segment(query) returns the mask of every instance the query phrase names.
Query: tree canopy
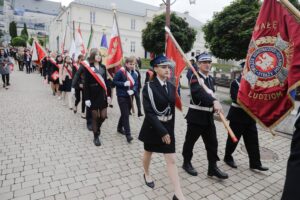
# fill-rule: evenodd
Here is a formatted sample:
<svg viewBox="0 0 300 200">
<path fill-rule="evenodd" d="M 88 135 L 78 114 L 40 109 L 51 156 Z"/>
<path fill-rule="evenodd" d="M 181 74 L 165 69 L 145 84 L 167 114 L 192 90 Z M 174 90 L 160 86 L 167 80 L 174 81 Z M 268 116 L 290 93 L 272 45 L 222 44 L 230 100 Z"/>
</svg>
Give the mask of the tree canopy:
<svg viewBox="0 0 300 200">
<path fill-rule="evenodd" d="M 9 27 L 9 33 L 12 39 L 15 37 L 17 37 L 17 30 L 16 23 L 17 22 L 14 21 L 10 22 Z"/>
<path fill-rule="evenodd" d="M 206 45 L 215 56 L 222 59 L 233 59 L 237 60 L 244 59 L 246 56 L 249 43 L 251 39 L 253 29 L 255 25 L 257 17 L 259 13 L 261 2 L 256 0 L 236 0 L 229 5 L 230 6 L 225 7 L 223 11 L 214 14 L 213 19 L 206 24 L 203 28 Z M 300 5 L 298 0 L 289 0 L 292 4 L 300 10 Z"/>
<path fill-rule="evenodd" d="M 28 33 L 26 23 L 24 23 L 24 27 L 21 32 L 21 38 L 22 36 L 25 40 L 26 41 L 27 41 L 29 36 L 28 37 Z"/>
<path fill-rule="evenodd" d="M 23 37 L 17 36 L 18 37 L 14 37 L 12 40 L 11 44 L 14 46 L 21 46 L 26 47 L 26 42 Z"/>
<path fill-rule="evenodd" d="M 260 3 L 256 0 L 237 0 L 233 2 L 222 11 L 214 14 L 212 21 L 208 22 L 203 28 L 204 33 L 204 37 L 206 41 L 206 45 L 215 56 L 222 59 L 234 59 L 236 60 L 245 59 L 249 43 L 252 35 L 252 31 L 255 25 L 257 17 L 259 13 Z"/>
<path fill-rule="evenodd" d="M 145 50 L 149 52 L 154 53 L 157 55 L 161 54 L 165 52 L 165 13 L 154 17 L 152 21 L 147 23 L 146 28 L 142 30 L 142 44 Z M 173 12 L 170 17 L 171 18 L 170 29 L 172 33 L 184 52 L 188 52 L 192 49 L 194 41 L 196 40 L 196 36 L 197 32 L 193 28 L 189 27 L 189 24 L 182 18 L 178 16 Z"/>
</svg>

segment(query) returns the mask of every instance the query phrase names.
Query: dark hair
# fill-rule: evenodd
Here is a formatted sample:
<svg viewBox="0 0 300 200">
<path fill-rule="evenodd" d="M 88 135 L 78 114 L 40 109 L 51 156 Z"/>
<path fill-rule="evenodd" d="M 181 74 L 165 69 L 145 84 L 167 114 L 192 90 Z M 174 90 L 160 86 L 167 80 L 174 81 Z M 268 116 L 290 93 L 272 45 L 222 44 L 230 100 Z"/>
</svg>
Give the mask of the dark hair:
<svg viewBox="0 0 300 200">
<path fill-rule="evenodd" d="M 81 54 L 79 54 L 77 59 L 80 60 L 85 57 Z"/>
<path fill-rule="evenodd" d="M 60 54 L 56 56 L 56 60 L 55 58 L 57 64 L 62 64 L 63 62 L 63 58 L 61 54 Z M 61 57 L 62 59 L 62 61 L 58 61 L 58 57 Z"/>
<path fill-rule="evenodd" d="M 65 66 L 67 57 L 69 57 L 71 59 L 71 63 L 72 63 L 72 59 L 71 56 L 68 55 L 64 57 L 63 62 L 63 66 Z"/>
<path fill-rule="evenodd" d="M 91 51 L 89 58 L 89 63 L 95 63 L 95 58 L 96 54 L 99 54 L 101 57 L 101 59 L 99 63 L 102 64 L 102 57 L 98 51 Z"/>
</svg>

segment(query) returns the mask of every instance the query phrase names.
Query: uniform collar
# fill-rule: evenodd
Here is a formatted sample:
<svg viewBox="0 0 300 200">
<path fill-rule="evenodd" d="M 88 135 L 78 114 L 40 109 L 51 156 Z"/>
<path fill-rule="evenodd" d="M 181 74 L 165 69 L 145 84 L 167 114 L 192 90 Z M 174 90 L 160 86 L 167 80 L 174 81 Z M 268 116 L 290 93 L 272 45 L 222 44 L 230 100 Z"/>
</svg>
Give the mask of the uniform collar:
<svg viewBox="0 0 300 200">
<path fill-rule="evenodd" d="M 166 84 L 166 81 L 161 80 L 159 77 L 156 77 L 161 85 L 162 86 Z"/>
<path fill-rule="evenodd" d="M 198 71 L 200 75 L 204 77 L 205 79 L 209 77 L 209 75 L 205 76 L 207 75 L 204 75 L 200 70 Z"/>
</svg>

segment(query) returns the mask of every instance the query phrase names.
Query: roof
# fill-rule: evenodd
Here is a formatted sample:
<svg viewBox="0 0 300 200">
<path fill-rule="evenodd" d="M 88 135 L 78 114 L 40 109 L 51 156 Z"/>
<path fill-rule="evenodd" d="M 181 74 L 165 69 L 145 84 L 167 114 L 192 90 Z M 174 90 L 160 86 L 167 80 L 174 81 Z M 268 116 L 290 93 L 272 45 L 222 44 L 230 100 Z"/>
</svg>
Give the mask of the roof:
<svg viewBox="0 0 300 200">
<path fill-rule="evenodd" d="M 62 6 L 61 7 L 61 3 L 57 2 L 50 1 L 44 0 L 25 0 L 27 1 L 21 0 L 14 0 L 13 3 L 13 7 L 14 11 L 19 12 L 19 11 L 32 12 L 47 14 L 52 15 L 58 15 L 59 12 Z"/>
<path fill-rule="evenodd" d="M 111 10 L 112 8 L 112 6 L 113 2 L 116 6 L 116 9 L 120 12 L 126 13 L 129 14 L 141 16 L 145 16 L 147 10 L 151 10 L 158 11 L 159 9 L 159 7 L 158 7 L 143 3 L 132 0 L 76 0 L 72 2 L 83 5 L 95 7 L 105 9 Z"/>
<path fill-rule="evenodd" d="M 203 25 L 204 24 L 191 16 L 187 14 L 178 12 L 175 12 L 177 16 L 178 16 L 185 19 L 186 21 L 191 27 L 196 28 L 201 28 Z"/>
</svg>

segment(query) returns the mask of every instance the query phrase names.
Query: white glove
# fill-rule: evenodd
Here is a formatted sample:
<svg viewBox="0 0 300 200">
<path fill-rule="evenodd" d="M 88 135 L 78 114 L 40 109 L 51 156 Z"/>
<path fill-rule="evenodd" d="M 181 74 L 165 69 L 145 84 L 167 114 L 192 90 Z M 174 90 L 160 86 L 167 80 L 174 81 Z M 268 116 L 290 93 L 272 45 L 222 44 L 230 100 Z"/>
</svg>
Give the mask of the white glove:
<svg viewBox="0 0 300 200">
<path fill-rule="evenodd" d="M 127 90 L 128 95 L 130 96 L 134 94 L 134 91 L 132 90 Z"/>
<path fill-rule="evenodd" d="M 71 94 L 74 95 L 75 95 L 75 88 L 71 88 Z"/>
<path fill-rule="evenodd" d="M 127 86 L 130 86 L 130 81 L 126 81 L 124 84 L 125 88 Z"/>
<path fill-rule="evenodd" d="M 110 104 L 111 104 L 112 100 L 111 97 L 107 97 L 107 103 Z"/>
<path fill-rule="evenodd" d="M 85 103 L 86 106 L 89 107 L 91 106 L 91 101 L 90 100 L 86 100 Z"/>
</svg>

